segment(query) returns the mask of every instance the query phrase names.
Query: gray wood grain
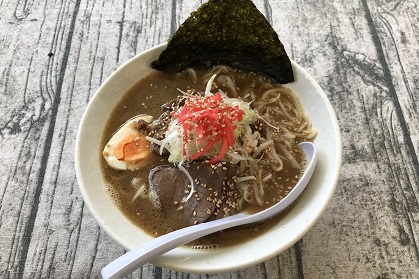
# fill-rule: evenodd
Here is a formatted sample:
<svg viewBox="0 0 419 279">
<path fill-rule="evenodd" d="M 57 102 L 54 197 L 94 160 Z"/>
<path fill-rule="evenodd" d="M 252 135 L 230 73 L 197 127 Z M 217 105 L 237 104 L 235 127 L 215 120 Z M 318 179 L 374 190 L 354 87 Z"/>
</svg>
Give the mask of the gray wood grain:
<svg viewBox="0 0 419 279">
<path fill-rule="evenodd" d="M 265 15 L 279 34 L 290 56 L 314 77 L 325 91 L 336 111 L 343 136 L 343 165 L 338 187 L 331 204 L 314 228 L 299 242 L 287 251 L 259 265 L 235 272 L 213 275 L 180 273 L 148 264 L 132 274 L 133 278 L 419 278 L 419 189 L 419 115 L 418 111 L 419 87 L 419 11 L 417 1 L 336 1 L 254 0 L 255 4 Z M 104 1 L 26 1 L 0 1 L 0 211 L 0 278 L 98 278 L 104 265 L 125 252 L 97 226 L 83 203 L 74 174 L 74 148 L 77 129 L 87 103 L 101 83 L 118 67 L 135 55 L 166 40 L 189 15 L 205 1 L 130 1 L 126 0 Z"/>
</svg>

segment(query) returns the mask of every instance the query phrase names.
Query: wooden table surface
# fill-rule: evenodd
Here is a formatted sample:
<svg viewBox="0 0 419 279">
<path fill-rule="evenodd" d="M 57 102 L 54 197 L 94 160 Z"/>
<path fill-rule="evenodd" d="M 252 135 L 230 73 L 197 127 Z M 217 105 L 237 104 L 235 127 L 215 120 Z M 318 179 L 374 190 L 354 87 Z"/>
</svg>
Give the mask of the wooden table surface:
<svg viewBox="0 0 419 279">
<path fill-rule="evenodd" d="M 337 189 L 329 206 L 313 229 L 289 250 L 261 264 L 231 273 L 210 275 L 180 273 L 148 264 L 132 274 L 132 278 L 345 278 L 419 278 L 419 111 L 419 9 L 417 0 L 326 1 L 308 0 L 253 0 L 278 33 L 290 57 L 306 69 L 318 82 L 329 98 L 337 114 L 343 141 L 343 155 L 342 170 Z M 190 0 L 89 1 L 85 0 L 43 1 L 0 0 L 0 278 L 98 278 L 102 267 L 123 253 L 123 249 L 100 229 L 84 204 L 75 178 L 74 161 L 74 145 L 79 122 L 89 100 L 103 81 L 118 67 L 135 55 L 166 40 L 202 1 Z"/>
</svg>

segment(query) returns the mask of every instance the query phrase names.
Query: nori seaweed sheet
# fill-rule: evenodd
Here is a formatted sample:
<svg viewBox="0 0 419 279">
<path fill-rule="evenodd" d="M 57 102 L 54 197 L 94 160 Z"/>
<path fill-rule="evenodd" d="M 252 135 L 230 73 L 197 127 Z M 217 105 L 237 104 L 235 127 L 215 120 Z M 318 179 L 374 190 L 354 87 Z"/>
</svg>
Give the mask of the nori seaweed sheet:
<svg viewBox="0 0 419 279">
<path fill-rule="evenodd" d="M 151 63 L 151 67 L 160 71 L 179 71 L 189 67 L 209 67 L 221 64 L 228 65 L 265 75 L 275 81 L 283 84 L 294 81 L 293 71 L 290 60 L 277 34 L 261 12 L 257 8 L 251 0 L 209 0 L 189 16 L 169 40 L 167 48 L 163 51 L 157 60 Z"/>
</svg>

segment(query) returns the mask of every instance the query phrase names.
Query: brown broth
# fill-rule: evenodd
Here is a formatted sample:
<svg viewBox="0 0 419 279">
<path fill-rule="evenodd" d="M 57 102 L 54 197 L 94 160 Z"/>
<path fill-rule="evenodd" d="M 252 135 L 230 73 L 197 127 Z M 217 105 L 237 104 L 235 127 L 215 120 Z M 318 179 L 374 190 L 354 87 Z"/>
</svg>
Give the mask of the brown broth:
<svg viewBox="0 0 419 279">
<path fill-rule="evenodd" d="M 150 235 L 159 236 L 185 226 L 176 216 L 167 216 L 161 211 L 155 208 L 149 200 L 139 198 L 132 203 L 136 190 L 131 186 L 131 179 L 138 177 L 147 179 L 149 171 L 156 166 L 169 163 L 162 156 L 154 155 L 152 164 L 138 171 L 120 171 L 110 168 L 102 158 L 101 165 L 106 184 L 106 188 L 112 198 L 123 213 L 131 222 Z M 128 119 L 139 114 L 147 114 L 152 116 L 156 119 L 161 113 L 160 106 L 179 95 L 177 88 L 185 91 L 193 86 L 200 91 L 205 90 L 205 84 L 201 85 L 194 84 L 191 79 L 185 78 L 181 79 L 157 71 L 139 82 L 125 94 L 112 112 L 112 118 L 108 120 L 102 139 L 101 151 L 114 132 Z M 223 231 L 199 239 L 189 244 L 195 248 L 202 248 L 227 247 L 256 237 L 279 222 L 286 212 L 264 222 Z M 274 180 L 283 186 L 269 185 L 266 189 L 266 197 L 282 197 L 297 183 L 301 171 L 293 168 L 285 162 L 281 177 L 277 176 Z M 238 88 L 245 87 L 245 83 L 256 77 L 252 74 L 246 75 L 241 73 L 236 78 Z M 248 206 L 245 211 L 256 212 L 262 209 L 258 206 Z M 265 208 L 277 202 L 274 198 L 266 202 Z M 303 160 L 301 152 L 297 149 L 295 153 L 299 161 Z"/>
</svg>

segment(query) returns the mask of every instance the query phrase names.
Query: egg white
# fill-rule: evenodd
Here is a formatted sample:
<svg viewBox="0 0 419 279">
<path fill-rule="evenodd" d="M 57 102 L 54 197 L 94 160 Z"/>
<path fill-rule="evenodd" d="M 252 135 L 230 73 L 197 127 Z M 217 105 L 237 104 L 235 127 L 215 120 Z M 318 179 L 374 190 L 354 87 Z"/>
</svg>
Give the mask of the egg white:
<svg viewBox="0 0 419 279">
<path fill-rule="evenodd" d="M 142 119 L 148 123 L 150 123 L 153 121 L 153 117 L 148 115 L 140 115 L 132 118 L 127 121 L 116 131 L 108 142 L 105 146 L 103 151 L 103 155 L 105 159 L 109 166 L 115 169 L 122 170 L 136 170 L 140 168 L 142 164 L 141 161 L 134 164 L 126 162 L 117 159 L 114 154 L 114 149 L 122 139 L 123 140 L 126 135 L 134 133 L 140 134 L 136 128 L 138 120 Z"/>
</svg>

